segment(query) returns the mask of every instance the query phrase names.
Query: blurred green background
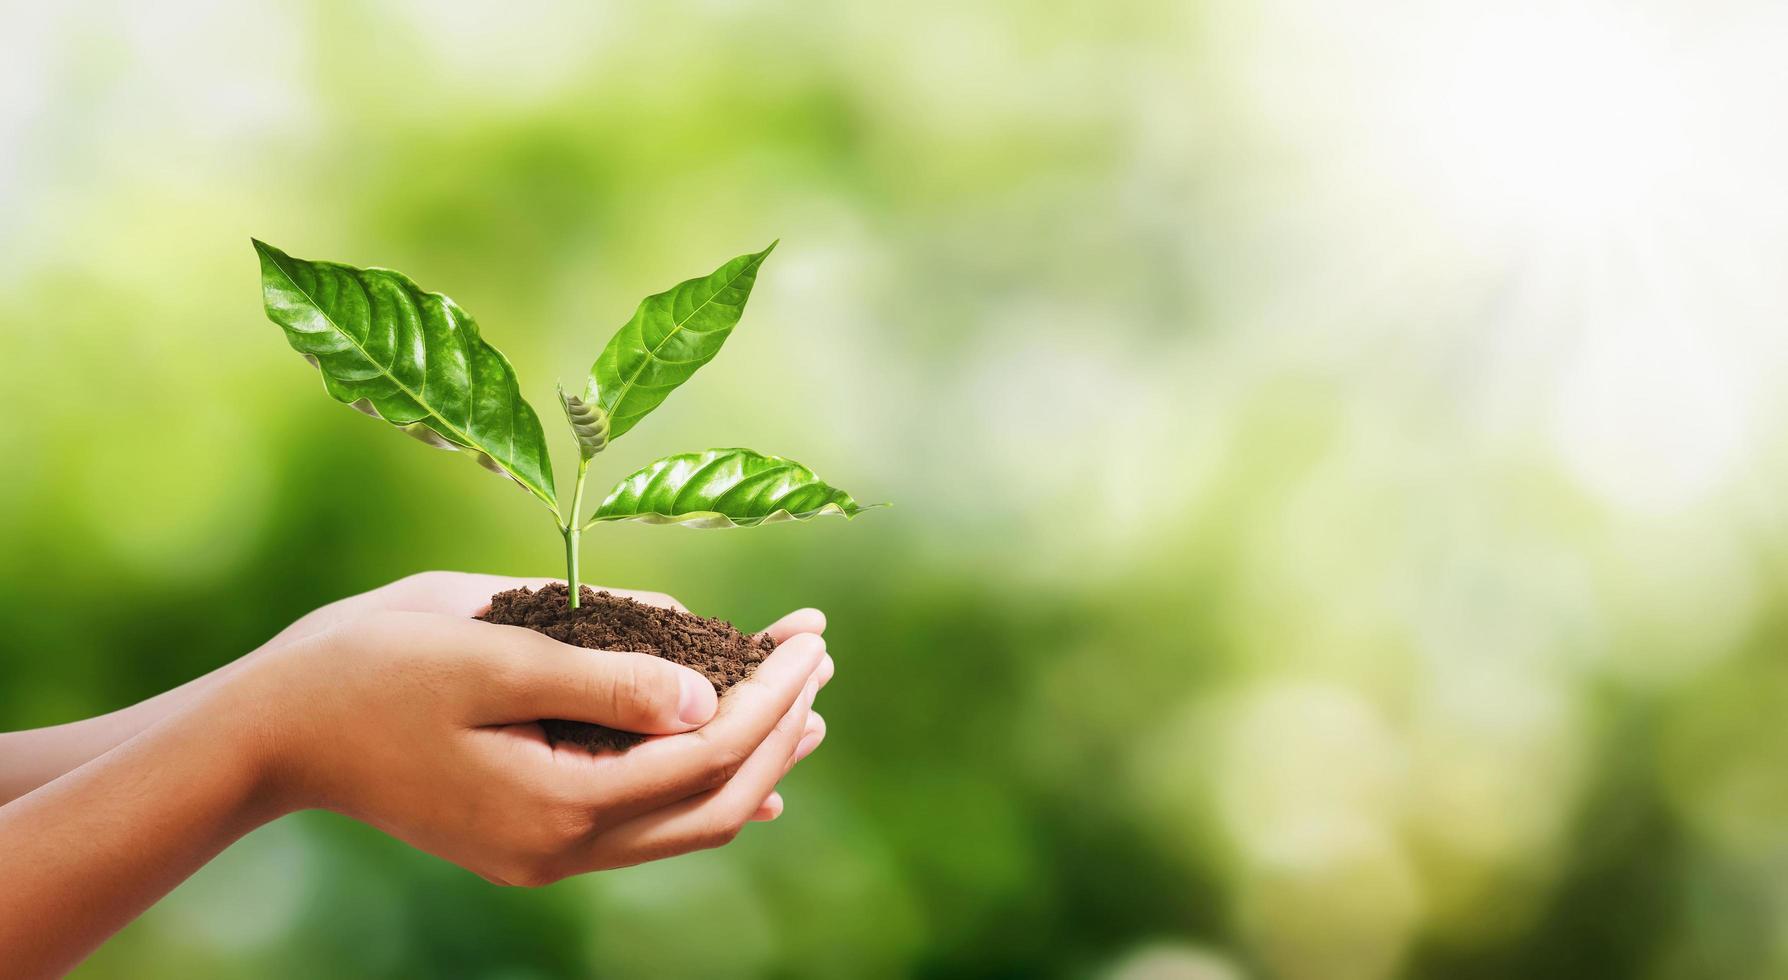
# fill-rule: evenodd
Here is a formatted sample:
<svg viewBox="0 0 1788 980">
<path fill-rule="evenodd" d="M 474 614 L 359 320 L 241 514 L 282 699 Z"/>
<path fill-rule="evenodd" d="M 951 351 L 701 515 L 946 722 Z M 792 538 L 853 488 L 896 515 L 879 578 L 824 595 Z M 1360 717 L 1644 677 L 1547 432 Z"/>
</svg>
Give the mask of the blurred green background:
<svg viewBox="0 0 1788 980">
<path fill-rule="evenodd" d="M 753 627 L 799 604 L 825 608 L 840 674 L 821 702 L 831 737 L 784 785 L 788 814 L 722 850 L 527 891 L 504 890 L 327 813 L 287 818 L 248 837 L 99 951 L 81 977 L 1092 976 L 1121 978 L 1788 977 L 1788 455 L 1784 455 L 1788 208 L 1783 9 L 1760 2 L 1601 5 L 1204 2 L 814 4 L 736 0 L 644 4 L 182 1 L 7 5 L 0 34 L 0 727 L 47 725 L 126 705 L 240 655 L 313 606 L 427 567 L 557 575 L 560 543 L 545 514 L 514 487 L 334 404 L 261 312 L 251 234 L 306 257 L 391 266 L 457 298 L 511 360 L 554 433 L 553 381 L 575 382 L 639 298 L 780 236 L 745 320 L 720 359 L 600 461 L 610 475 L 672 450 L 743 444 L 796 457 L 864 499 L 898 502 L 861 520 L 733 533 L 619 525 L 588 534 L 585 573 L 595 582 L 660 590 Z"/>
</svg>

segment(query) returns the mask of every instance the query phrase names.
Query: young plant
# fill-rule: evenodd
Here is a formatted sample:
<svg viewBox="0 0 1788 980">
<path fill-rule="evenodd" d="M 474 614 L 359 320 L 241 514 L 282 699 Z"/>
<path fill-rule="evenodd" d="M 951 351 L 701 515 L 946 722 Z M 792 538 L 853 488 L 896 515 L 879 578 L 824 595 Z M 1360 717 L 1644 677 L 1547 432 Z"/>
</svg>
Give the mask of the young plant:
<svg viewBox="0 0 1788 980">
<path fill-rule="evenodd" d="M 560 504 L 540 419 L 523 396 L 509 360 L 482 338 L 475 320 L 446 295 L 426 291 L 396 271 L 297 259 L 256 239 L 266 315 L 283 329 L 290 345 L 320 370 L 329 395 L 438 448 L 468 452 L 483 466 L 514 481 L 553 513 L 564 542 L 570 608 L 579 605 L 579 545 L 582 532 L 599 523 L 624 520 L 703 527 L 743 527 L 836 514 L 849 518 L 867 508 L 794 461 L 739 448 L 687 452 L 660 458 L 620 480 L 586 518 L 579 514 L 592 458 L 623 436 L 717 354 L 743 313 L 760 267 L 775 246 L 734 258 L 714 272 L 646 298 L 597 356 L 581 394 L 559 390 L 559 400 L 577 446 L 578 462 L 569 505 Z"/>
</svg>

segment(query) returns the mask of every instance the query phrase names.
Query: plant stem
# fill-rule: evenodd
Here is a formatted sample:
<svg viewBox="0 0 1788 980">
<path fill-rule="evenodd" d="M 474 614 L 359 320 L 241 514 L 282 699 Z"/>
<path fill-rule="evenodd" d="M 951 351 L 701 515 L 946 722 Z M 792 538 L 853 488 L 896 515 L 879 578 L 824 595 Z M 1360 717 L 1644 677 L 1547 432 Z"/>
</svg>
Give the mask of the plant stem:
<svg viewBox="0 0 1788 980">
<path fill-rule="evenodd" d="M 561 528 L 565 543 L 567 571 L 568 608 L 577 609 L 580 604 L 579 561 L 578 550 L 580 531 L 575 528 Z"/>
<path fill-rule="evenodd" d="M 579 556 L 578 552 L 581 530 L 578 523 L 589 459 L 580 457 L 569 514 L 560 528 L 565 542 L 567 573 L 568 608 L 575 609 L 580 606 Z"/>
</svg>

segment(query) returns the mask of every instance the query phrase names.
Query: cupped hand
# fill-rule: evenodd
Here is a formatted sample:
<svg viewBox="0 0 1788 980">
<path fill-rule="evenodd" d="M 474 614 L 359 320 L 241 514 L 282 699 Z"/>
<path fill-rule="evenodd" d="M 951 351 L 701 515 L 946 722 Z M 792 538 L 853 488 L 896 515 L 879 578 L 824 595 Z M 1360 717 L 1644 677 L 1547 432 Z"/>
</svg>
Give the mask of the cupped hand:
<svg viewBox="0 0 1788 980">
<path fill-rule="evenodd" d="M 717 702 L 707 681 L 691 670 L 645 654 L 577 649 L 528 630 L 472 621 L 496 590 L 548 582 L 429 572 L 324 608 L 281 634 L 207 698 L 253 733 L 269 791 L 284 809 L 323 807 L 349 815 L 499 883 L 531 885 L 726 843 L 748 819 L 773 819 L 783 807 L 774 785 L 824 737 L 824 724 L 810 705 L 834 669 L 820 634 L 826 623 L 816 609 L 793 612 L 768 630 L 780 645 L 753 675 Z M 656 736 L 622 755 L 550 745 L 536 718 L 581 720 Z M 651 603 L 681 607 L 666 595 L 624 593 Z"/>
<path fill-rule="evenodd" d="M 490 597 L 501 591 L 518 588 L 537 589 L 549 583 L 562 583 L 562 579 L 516 577 L 445 571 L 419 572 L 375 589 L 328 604 L 299 619 L 264 645 L 264 651 L 321 631 L 337 623 L 374 611 L 430 612 L 471 617 L 483 614 L 490 606 Z M 819 609 L 805 608 L 790 612 L 764 630 L 778 643 L 802 632 L 823 635 L 828 622 Z M 659 607 L 688 611 L 686 605 L 667 593 L 593 586 L 597 589 Z M 810 713 L 797 755 L 797 760 L 811 754 L 825 738 L 825 720 L 816 710 Z M 754 821 L 772 821 L 784 811 L 784 800 L 774 791 L 750 818 Z M 830 680 L 835 666 L 829 654 L 821 665 L 821 689 Z"/>
</svg>

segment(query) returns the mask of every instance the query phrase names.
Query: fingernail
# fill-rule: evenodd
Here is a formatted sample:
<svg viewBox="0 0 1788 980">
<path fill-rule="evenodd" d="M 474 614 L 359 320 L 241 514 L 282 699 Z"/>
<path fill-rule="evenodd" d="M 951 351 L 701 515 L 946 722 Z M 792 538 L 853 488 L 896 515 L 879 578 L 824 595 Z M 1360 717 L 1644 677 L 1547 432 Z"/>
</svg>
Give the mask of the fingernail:
<svg viewBox="0 0 1788 980">
<path fill-rule="evenodd" d="M 823 738 L 823 733 L 815 732 L 807 735 L 800 741 L 794 754 L 796 761 L 804 759 L 817 749 Z"/>
<path fill-rule="evenodd" d="M 695 672 L 686 670 L 681 672 L 679 714 L 680 722 L 691 725 L 701 725 L 710 720 L 717 708 L 717 697 L 710 682 Z"/>
</svg>

